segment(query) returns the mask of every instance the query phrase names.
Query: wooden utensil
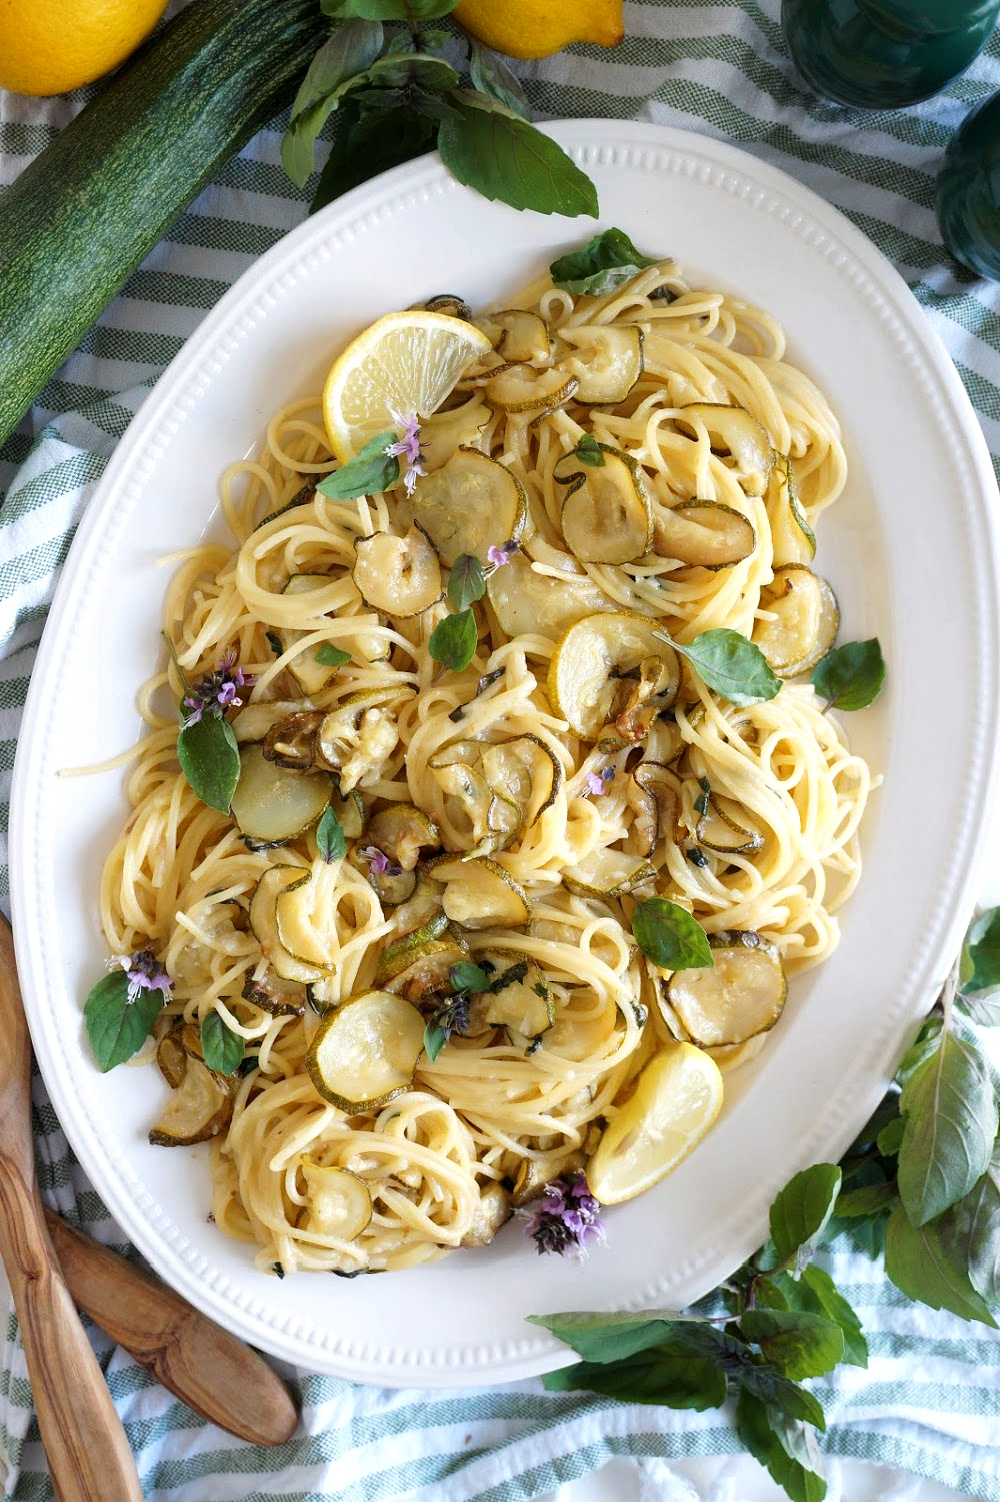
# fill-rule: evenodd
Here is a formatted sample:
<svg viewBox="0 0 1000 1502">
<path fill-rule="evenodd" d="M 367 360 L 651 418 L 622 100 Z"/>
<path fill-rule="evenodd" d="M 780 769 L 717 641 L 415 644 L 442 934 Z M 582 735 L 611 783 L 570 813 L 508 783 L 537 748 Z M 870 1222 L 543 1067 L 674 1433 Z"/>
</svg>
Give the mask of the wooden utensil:
<svg viewBox="0 0 1000 1502">
<path fill-rule="evenodd" d="M 8 1274 L 25 1350 L 32 1394 L 56 1496 L 62 1502 L 143 1502 L 133 1456 L 107 1387 L 64 1280 L 46 1226 L 35 1173 L 30 1100 L 30 1041 L 17 982 L 13 944 L 9 924 L 0 922 L 0 1035 L 5 1041 L 0 1053 L 0 1254 Z"/>
<path fill-rule="evenodd" d="M 46 1209 L 46 1222 L 67 1283 L 75 1303 L 153 1374 L 158 1381 L 204 1417 L 244 1439 L 264 1445 L 282 1444 L 295 1431 L 299 1415 L 288 1389 L 260 1356 L 187 1303 L 182 1297 L 107 1248 L 99 1245 Z"/>
</svg>

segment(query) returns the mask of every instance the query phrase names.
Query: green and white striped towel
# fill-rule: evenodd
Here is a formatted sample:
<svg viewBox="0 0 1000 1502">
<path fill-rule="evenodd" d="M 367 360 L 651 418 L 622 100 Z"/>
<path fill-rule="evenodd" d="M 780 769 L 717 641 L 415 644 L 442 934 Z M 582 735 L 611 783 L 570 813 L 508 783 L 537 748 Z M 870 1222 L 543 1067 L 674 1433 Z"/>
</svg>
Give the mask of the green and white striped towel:
<svg viewBox="0 0 1000 1502">
<path fill-rule="evenodd" d="M 1000 38 L 960 81 L 932 101 L 902 112 L 866 114 L 819 101 L 801 85 L 785 53 L 778 21 L 779 1 L 626 0 L 627 40 L 614 52 L 582 47 L 518 69 L 539 117 L 604 115 L 666 123 L 726 138 L 789 172 L 840 208 L 895 262 L 961 372 L 1000 473 L 1000 289 L 961 273 L 943 252 L 933 214 L 934 181 L 945 145 L 970 104 L 1000 87 Z M 461 1392 L 388 1391 L 292 1372 L 304 1406 L 300 1433 L 277 1451 L 254 1448 L 205 1425 L 95 1329 L 94 1340 L 131 1442 L 148 1502 L 224 1502 L 228 1499 L 451 1502 L 527 1500 L 616 1457 L 675 1457 L 732 1453 L 739 1445 L 726 1413 L 688 1414 L 545 1391 L 534 1381 Z M 278 129 L 264 130 L 187 212 L 130 281 L 0 454 L 0 837 L 4 832 L 19 718 L 48 603 L 75 526 L 116 443 L 153 382 L 205 313 L 249 264 L 306 214 L 306 200 L 280 172 Z M 895 1466 L 1000 1502 L 1000 1334 L 906 1304 L 875 1266 L 842 1240 L 827 1263 L 862 1317 L 872 1351 L 871 1365 L 817 1384 L 830 1418 L 827 1452 Z M 6 1494 L 26 1502 L 47 1502 L 52 1494 L 31 1409 L 23 1351 L 11 1316 L 0 1361 L 0 1452 L 6 1457 Z M 123 1240 L 73 1159 L 40 1083 L 36 1080 L 36 1131 L 42 1194 L 58 1211 L 107 1243 Z M 85 97 L 42 103 L 0 93 L 0 184 L 8 184 L 66 121 Z M 658 1496 L 675 1494 L 659 1467 Z"/>
</svg>

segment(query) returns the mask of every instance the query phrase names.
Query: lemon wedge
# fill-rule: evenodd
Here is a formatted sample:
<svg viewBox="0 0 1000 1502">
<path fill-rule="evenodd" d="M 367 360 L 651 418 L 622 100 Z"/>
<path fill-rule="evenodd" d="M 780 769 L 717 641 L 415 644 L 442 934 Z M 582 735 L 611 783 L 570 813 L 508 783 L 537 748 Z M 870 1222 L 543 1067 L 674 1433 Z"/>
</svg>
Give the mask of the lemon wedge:
<svg viewBox="0 0 1000 1502">
<path fill-rule="evenodd" d="M 447 315 L 418 309 L 387 314 L 371 325 L 346 347 L 329 372 L 323 392 L 324 419 L 334 456 L 342 463 L 348 463 L 375 435 L 396 425 L 393 413 L 427 419 L 451 392 L 466 368 L 492 351 L 490 339 L 473 325 Z"/>
<path fill-rule="evenodd" d="M 718 1116 L 723 1100 L 723 1079 L 717 1064 L 706 1053 L 690 1044 L 680 1043 L 666 1047 L 649 1061 L 639 1075 L 634 1093 L 608 1124 L 587 1167 L 587 1180 L 592 1193 L 603 1204 L 617 1204 L 643 1193 L 674 1169 L 702 1140 Z"/>
</svg>

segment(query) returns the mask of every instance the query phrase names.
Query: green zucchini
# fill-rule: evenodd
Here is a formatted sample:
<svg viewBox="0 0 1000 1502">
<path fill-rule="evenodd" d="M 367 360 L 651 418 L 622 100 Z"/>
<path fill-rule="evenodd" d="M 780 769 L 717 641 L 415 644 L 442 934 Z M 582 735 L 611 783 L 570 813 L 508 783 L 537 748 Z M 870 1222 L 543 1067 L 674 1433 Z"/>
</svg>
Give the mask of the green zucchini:
<svg viewBox="0 0 1000 1502">
<path fill-rule="evenodd" d="M 293 97 L 301 75 L 330 30 L 315 0 L 196 0 L 146 44 L 5 191 L 0 219 L 0 444 L 6 439 L 43 386 L 73 350 L 129 276 L 218 169 Z"/>
</svg>

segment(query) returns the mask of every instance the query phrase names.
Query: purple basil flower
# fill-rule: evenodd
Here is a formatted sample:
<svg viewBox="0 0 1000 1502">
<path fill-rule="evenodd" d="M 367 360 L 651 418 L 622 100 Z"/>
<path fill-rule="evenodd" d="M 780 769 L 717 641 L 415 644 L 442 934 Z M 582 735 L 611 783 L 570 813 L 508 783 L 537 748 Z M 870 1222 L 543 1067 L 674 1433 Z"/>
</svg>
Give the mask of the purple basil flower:
<svg viewBox="0 0 1000 1502">
<path fill-rule="evenodd" d="M 360 854 L 369 861 L 370 870 L 377 874 L 385 874 L 391 876 L 401 875 L 401 867 L 390 859 L 379 847 L 367 846 L 360 849 Z"/>
<path fill-rule="evenodd" d="M 390 409 L 390 414 L 397 427 L 403 429 L 401 439 L 386 446 L 384 453 L 390 457 L 400 457 L 405 458 L 404 485 L 407 495 L 412 495 L 418 477 L 426 473 L 423 464 L 423 454 L 420 442 L 420 424 L 416 413 L 407 416 Z"/>
<path fill-rule="evenodd" d="M 186 711 L 185 724 L 190 725 L 198 722 L 206 712 L 221 717 L 225 710 L 232 707 L 240 707 L 243 701 L 238 695 L 237 690 L 252 686 L 256 681 L 256 675 L 247 673 L 238 665 L 235 650 L 231 650 L 219 661 L 216 671 L 199 679 L 184 698 L 181 704 Z"/>
<path fill-rule="evenodd" d="M 510 540 L 500 546 L 490 545 L 487 550 L 487 561 L 495 568 L 502 567 L 509 562 L 514 553 L 518 551 L 519 545 L 516 541 Z"/>
<path fill-rule="evenodd" d="M 455 995 L 441 1005 L 433 1014 L 431 1021 L 443 1030 L 446 1042 L 453 1032 L 464 1033 L 468 1028 L 470 999 L 468 993 L 460 993 Z"/>
<path fill-rule="evenodd" d="M 599 773 L 591 771 L 587 773 L 585 779 L 587 786 L 587 791 L 590 795 L 597 796 L 602 794 L 606 791 L 607 785 L 615 778 L 615 768 L 606 765 Z"/>
<path fill-rule="evenodd" d="M 585 1175 L 581 1171 L 562 1175 L 546 1184 L 543 1194 L 521 1213 L 526 1222 L 525 1231 L 535 1239 L 539 1253 L 554 1252 L 561 1254 L 568 1252 L 580 1260 L 588 1255 L 587 1241 L 602 1245 L 606 1239 L 601 1219 L 601 1209 L 599 1203 L 590 1192 Z"/>
<path fill-rule="evenodd" d="M 147 948 L 136 952 L 130 956 L 114 956 L 110 963 L 111 967 L 118 965 L 127 973 L 129 984 L 127 993 L 129 1002 L 135 1002 L 143 990 L 160 990 L 166 1002 L 170 998 L 171 980 L 158 961 L 152 949 Z"/>
</svg>

